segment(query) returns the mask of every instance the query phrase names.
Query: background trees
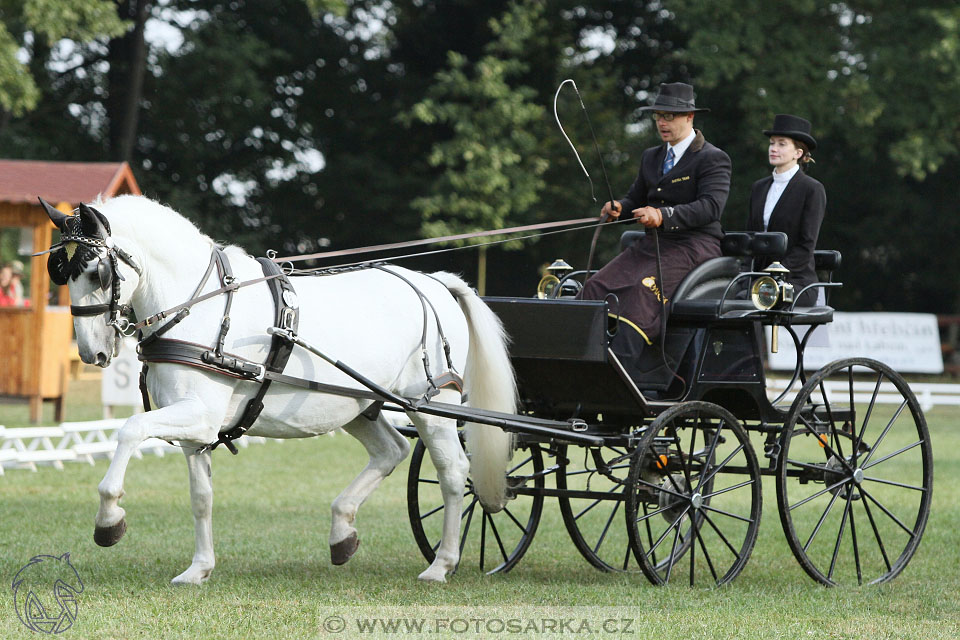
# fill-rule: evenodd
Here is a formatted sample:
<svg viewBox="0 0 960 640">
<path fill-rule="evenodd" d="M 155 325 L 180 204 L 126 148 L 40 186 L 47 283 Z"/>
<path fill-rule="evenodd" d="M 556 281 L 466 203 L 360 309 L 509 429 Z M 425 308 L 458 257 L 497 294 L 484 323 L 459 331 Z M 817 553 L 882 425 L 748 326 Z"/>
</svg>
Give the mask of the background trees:
<svg viewBox="0 0 960 640">
<path fill-rule="evenodd" d="M 595 214 L 589 188 L 553 121 L 552 96 L 563 78 L 575 78 L 589 110 L 616 195 L 624 193 L 635 173 L 639 151 L 657 140 L 638 112 L 664 80 L 690 80 L 711 113 L 698 116 L 696 125 L 734 158 L 734 182 L 723 221 L 728 229 L 743 228 L 750 183 L 766 174 L 764 129 L 780 111 L 811 118 L 819 144 L 813 175 L 826 184 L 829 203 L 820 245 L 844 251 L 843 290 L 833 299 L 843 308 L 953 312 L 960 304 L 956 217 L 960 82 L 960 9 L 950 3 L 920 0 L 907 7 L 891 0 L 801 1 L 773 7 L 759 0 L 670 1 L 485 0 L 122 0 L 0 0 L 0 152 L 3 156 L 72 160 L 129 160 L 146 192 L 193 217 L 210 234 L 260 252 L 269 247 L 294 253 Z M 528 294 L 537 280 L 536 266 L 561 255 L 583 266 L 589 233 L 552 234 L 519 250 L 491 248 L 489 292 Z M 598 200 L 606 197 L 599 166 L 576 96 L 561 93 L 557 110 L 595 180 Z M 475 280 L 476 255 L 470 250 L 414 260 L 410 267 L 459 269 Z M 602 258 L 610 258 L 620 233 L 611 229 L 601 233 Z"/>
</svg>

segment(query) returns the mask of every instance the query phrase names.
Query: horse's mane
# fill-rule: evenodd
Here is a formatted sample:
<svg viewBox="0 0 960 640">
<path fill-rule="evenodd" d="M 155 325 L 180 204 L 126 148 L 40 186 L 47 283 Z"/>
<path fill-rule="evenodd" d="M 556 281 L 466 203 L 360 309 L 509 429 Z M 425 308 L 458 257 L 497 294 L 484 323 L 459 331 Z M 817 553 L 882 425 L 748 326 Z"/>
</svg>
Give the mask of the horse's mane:
<svg viewBox="0 0 960 640">
<path fill-rule="evenodd" d="M 189 241 L 194 238 L 210 245 L 215 244 L 211 238 L 200 231 L 194 223 L 168 206 L 143 196 L 123 195 L 105 199 L 100 196 L 90 205 L 105 215 L 111 223 L 113 235 L 130 235 L 156 239 L 175 238 L 181 241 Z"/>
</svg>

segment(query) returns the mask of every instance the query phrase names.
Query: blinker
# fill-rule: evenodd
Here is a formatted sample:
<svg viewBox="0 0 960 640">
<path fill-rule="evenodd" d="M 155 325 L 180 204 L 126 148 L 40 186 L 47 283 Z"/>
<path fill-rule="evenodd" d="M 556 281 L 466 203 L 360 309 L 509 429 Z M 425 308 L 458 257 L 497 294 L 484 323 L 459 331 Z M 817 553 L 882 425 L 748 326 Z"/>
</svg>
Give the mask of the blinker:
<svg viewBox="0 0 960 640">
<path fill-rule="evenodd" d="M 97 271 L 101 288 L 105 290 L 109 289 L 112 283 L 114 273 L 112 268 L 106 261 L 105 259 L 101 259 L 98 263 Z"/>
</svg>

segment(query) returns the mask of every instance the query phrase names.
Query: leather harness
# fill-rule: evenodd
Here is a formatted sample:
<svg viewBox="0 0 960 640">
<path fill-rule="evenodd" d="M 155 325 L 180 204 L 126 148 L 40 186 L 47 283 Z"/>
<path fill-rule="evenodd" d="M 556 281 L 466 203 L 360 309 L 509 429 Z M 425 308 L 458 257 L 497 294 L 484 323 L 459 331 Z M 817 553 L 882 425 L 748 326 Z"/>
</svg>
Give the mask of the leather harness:
<svg viewBox="0 0 960 640">
<path fill-rule="evenodd" d="M 161 362 L 185 365 L 236 378 L 258 382 L 260 385 L 254 397 L 249 400 L 236 423 L 220 433 L 217 441 L 206 445 L 205 450 L 211 450 L 223 443 L 233 454 L 239 453 L 232 441 L 242 436 L 251 428 L 264 408 L 263 399 L 273 382 L 350 397 L 373 400 L 374 404 L 362 414 L 370 420 L 377 419 L 385 397 L 383 391 L 348 367 L 343 369 L 369 389 L 352 389 L 282 374 L 295 344 L 308 347 L 296 336 L 299 323 L 299 307 L 294 287 L 286 275 L 271 258 L 258 258 L 274 301 L 275 310 L 274 327 L 268 330 L 272 337 L 269 353 L 262 364 L 222 351 L 230 325 L 230 311 L 236 286 L 229 260 L 220 246 L 213 250 L 208 268 L 189 301 L 180 306 L 175 316 L 151 335 L 144 338 L 138 343 L 138 359 L 143 362 L 139 384 L 145 411 L 151 410 L 146 382 L 150 362 Z M 449 345 L 443 333 L 437 313 L 425 295 L 408 279 L 382 265 L 372 264 L 365 267 L 376 268 L 399 278 L 417 293 L 423 309 L 423 329 L 421 337 L 421 353 L 429 389 L 419 403 L 426 402 L 443 388 L 451 386 L 463 393 L 463 381 L 453 368 Z M 198 295 L 215 268 L 217 268 L 222 288 L 212 294 L 226 293 L 227 298 L 216 345 L 212 347 L 187 341 L 161 337 L 189 314 L 189 306 L 212 295 Z M 436 377 L 431 374 L 426 345 L 428 306 L 436 319 L 438 334 L 442 342 L 448 370 Z M 153 317 L 166 317 L 170 310 Z"/>
</svg>

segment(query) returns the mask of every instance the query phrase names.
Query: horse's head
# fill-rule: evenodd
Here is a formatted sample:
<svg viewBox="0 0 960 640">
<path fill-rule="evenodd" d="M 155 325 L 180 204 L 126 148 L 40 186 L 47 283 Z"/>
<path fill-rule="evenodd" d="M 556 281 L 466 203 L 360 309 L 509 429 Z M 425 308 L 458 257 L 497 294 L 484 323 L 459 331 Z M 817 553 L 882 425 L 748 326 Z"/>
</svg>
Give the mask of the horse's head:
<svg viewBox="0 0 960 640">
<path fill-rule="evenodd" d="M 86 363 L 106 367 L 119 350 L 120 338 L 130 323 L 124 316 L 132 310 L 129 303 L 139 283 L 142 272 L 136 260 L 128 253 L 114 243 L 108 218 L 92 207 L 81 204 L 78 215 L 65 215 L 41 199 L 41 203 L 52 221 L 61 231 L 60 242 L 51 248 L 47 266 L 52 281 L 59 285 L 67 285 L 70 292 L 72 311 L 80 358 Z"/>
</svg>

